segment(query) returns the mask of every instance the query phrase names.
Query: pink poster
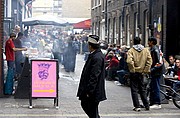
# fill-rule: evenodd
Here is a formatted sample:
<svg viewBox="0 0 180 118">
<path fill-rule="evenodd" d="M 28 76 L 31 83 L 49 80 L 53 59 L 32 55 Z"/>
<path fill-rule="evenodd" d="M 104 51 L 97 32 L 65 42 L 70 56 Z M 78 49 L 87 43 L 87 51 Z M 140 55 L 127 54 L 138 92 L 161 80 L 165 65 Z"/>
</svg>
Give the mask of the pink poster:
<svg viewBox="0 0 180 118">
<path fill-rule="evenodd" d="M 56 61 L 46 61 L 32 60 L 32 66 L 31 64 L 32 68 L 32 97 L 54 97 L 58 96 L 56 94 L 57 90 L 56 86 L 57 88 L 57 74 Z"/>
</svg>

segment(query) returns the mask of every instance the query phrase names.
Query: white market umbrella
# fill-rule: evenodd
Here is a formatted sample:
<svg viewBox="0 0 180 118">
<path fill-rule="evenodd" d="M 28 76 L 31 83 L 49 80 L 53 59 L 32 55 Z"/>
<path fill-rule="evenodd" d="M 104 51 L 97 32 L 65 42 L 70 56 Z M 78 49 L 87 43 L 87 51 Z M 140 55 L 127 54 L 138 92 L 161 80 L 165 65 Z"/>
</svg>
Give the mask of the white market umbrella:
<svg viewBox="0 0 180 118">
<path fill-rule="evenodd" d="M 46 15 L 42 15 L 29 18 L 22 20 L 22 22 L 23 24 L 28 26 L 37 25 L 65 25 L 67 23 L 66 20 L 59 18 L 58 18 L 54 16 L 45 14 Z"/>
</svg>

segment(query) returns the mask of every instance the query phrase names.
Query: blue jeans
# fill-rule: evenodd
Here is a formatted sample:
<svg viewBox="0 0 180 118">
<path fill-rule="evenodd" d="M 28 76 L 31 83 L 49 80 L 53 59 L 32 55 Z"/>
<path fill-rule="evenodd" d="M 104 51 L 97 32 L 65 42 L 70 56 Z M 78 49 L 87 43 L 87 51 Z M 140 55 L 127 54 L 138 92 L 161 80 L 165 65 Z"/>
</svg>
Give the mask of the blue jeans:
<svg viewBox="0 0 180 118">
<path fill-rule="evenodd" d="M 160 78 L 162 77 L 158 76 L 152 76 L 150 84 L 150 105 L 159 104 L 160 105 L 161 104 L 160 95 Z"/>
<path fill-rule="evenodd" d="M 122 84 L 126 84 L 126 80 L 125 75 L 129 74 L 130 73 L 124 70 L 118 70 L 117 73 L 118 79 L 119 77 L 119 82 Z"/>
<path fill-rule="evenodd" d="M 175 83 L 173 83 L 173 88 L 176 92 L 179 88 L 180 90 L 180 81 L 179 81 Z"/>
<path fill-rule="evenodd" d="M 7 61 L 8 69 L 8 70 L 5 83 L 4 90 L 4 94 L 6 94 L 11 95 L 13 91 L 13 86 L 14 82 L 13 78 L 14 80 L 14 72 L 15 62 L 13 61 Z"/>
</svg>

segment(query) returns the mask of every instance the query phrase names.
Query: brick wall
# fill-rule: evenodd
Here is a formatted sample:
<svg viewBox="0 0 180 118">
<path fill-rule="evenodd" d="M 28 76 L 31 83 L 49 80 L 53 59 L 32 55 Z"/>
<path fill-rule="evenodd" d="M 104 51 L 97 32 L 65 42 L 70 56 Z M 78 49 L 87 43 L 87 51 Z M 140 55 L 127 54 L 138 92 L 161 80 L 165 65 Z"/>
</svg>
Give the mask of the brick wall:
<svg viewBox="0 0 180 118">
<path fill-rule="evenodd" d="M 3 78 L 2 73 L 2 66 L 3 68 L 2 63 L 3 59 L 2 58 L 2 49 L 3 35 L 3 26 L 4 12 L 4 0 L 0 0 L 0 96 L 4 95 L 3 94 L 3 81 L 2 76 Z"/>
</svg>

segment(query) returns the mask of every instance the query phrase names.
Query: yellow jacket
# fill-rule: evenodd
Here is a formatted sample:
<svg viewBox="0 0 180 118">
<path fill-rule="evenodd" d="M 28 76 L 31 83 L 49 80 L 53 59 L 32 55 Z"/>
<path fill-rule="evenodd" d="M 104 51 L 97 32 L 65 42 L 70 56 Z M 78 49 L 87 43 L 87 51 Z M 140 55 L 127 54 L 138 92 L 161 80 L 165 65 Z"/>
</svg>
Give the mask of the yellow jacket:
<svg viewBox="0 0 180 118">
<path fill-rule="evenodd" d="M 126 60 L 128 65 L 129 71 L 132 73 L 138 72 L 141 73 L 149 73 L 150 71 L 150 70 L 152 63 L 152 58 L 150 52 L 148 48 L 143 48 L 145 47 L 140 44 L 136 45 L 133 45 L 133 48 L 130 48 L 128 51 L 127 56 L 127 60 Z"/>
</svg>

